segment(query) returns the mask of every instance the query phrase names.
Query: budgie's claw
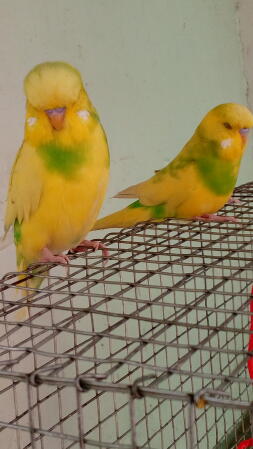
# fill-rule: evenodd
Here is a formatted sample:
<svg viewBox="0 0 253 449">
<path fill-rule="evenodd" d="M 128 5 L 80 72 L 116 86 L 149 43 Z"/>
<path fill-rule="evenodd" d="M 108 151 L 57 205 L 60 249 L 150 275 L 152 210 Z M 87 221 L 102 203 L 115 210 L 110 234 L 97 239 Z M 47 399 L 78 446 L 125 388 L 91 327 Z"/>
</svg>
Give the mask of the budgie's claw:
<svg viewBox="0 0 253 449">
<path fill-rule="evenodd" d="M 92 249 L 95 251 L 100 249 L 101 251 L 102 249 L 102 254 L 105 259 L 108 259 L 109 257 L 109 251 L 105 245 L 101 242 L 99 241 L 95 241 L 83 240 L 77 247 L 70 250 L 68 254 L 72 254 L 78 252 L 82 252 L 86 250 L 87 249 Z"/>
<path fill-rule="evenodd" d="M 214 222 L 218 222 L 222 223 L 227 222 L 238 223 L 239 221 L 238 219 L 232 216 L 226 216 L 211 214 L 203 214 L 205 215 L 193 217 L 193 220 L 196 221 L 201 220 L 199 221 Z"/>
<path fill-rule="evenodd" d="M 236 198 L 231 196 L 228 201 L 228 204 L 236 204 L 241 205 L 243 204 L 240 200 Z"/>
<path fill-rule="evenodd" d="M 44 248 L 42 251 L 41 257 L 39 261 L 41 262 L 58 263 L 64 264 L 66 265 L 69 261 L 69 260 L 68 256 L 64 254 L 54 255 L 48 248 Z"/>
</svg>

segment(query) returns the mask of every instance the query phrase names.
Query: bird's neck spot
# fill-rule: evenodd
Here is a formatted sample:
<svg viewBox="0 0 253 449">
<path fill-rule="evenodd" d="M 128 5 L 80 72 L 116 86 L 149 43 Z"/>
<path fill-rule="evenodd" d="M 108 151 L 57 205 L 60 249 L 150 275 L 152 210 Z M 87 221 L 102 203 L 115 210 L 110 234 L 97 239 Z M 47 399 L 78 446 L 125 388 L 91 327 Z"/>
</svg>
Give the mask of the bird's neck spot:
<svg viewBox="0 0 253 449">
<path fill-rule="evenodd" d="M 87 120 L 89 118 L 90 114 L 88 110 L 79 110 L 77 113 L 77 115 L 83 119 L 83 120 Z"/>
<path fill-rule="evenodd" d="M 221 141 L 221 147 L 225 149 L 226 148 L 230 147 L 232 144 L 233 140 L 232 138 L 228 138 Z"/>
<path fill-rule="evenodd" d="M 30 126 L 32 126 L 37 122 L 37 118 L 35 117 L 29 117 L 27 120 L 27 124 Z"/>
</svg>

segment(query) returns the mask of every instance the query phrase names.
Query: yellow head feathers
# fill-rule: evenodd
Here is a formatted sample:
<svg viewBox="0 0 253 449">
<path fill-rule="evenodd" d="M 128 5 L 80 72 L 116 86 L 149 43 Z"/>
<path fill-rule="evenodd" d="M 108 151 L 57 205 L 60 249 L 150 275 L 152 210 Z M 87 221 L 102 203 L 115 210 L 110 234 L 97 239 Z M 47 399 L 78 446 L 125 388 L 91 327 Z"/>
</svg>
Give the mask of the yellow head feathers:
<svg viewBox="0 0 253 449">
<path fill-rule="evenodd" d="M 206 139 L 214 140 L 218 140 L 223 139 L 228 137 L 232 137 L 243 129 L 248 129 L 253 127 L 253 115 L 249 109 L 243 105 L 235 103 L 226 103 L 217 106 L 209 111 L 203 119 L 197 129 L 197 131 L 200 135 Z"/>
<path fill-rule="evenodd" d="M 74 67 L 64 62 L 45 62 L 36 66 L 29 72 L 24 81 L 24 89 L 28 101 L 35 109 L 43 110 L 69 106 L 77 101 L 83 86 L 80 74 Z"/>
</svg>

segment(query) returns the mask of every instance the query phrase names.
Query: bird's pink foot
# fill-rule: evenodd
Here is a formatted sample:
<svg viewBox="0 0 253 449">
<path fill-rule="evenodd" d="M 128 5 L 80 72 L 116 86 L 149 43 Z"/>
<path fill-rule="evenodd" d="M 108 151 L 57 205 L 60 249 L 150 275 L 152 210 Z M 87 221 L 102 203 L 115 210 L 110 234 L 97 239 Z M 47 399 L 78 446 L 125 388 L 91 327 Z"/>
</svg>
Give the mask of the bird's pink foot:
<svg viewBox="0 0 253 449">
<path fill-rule="evenodd" d="M 54 255 L 48 248 L 44 248 L 42 251 L 41 256 L 39 260 L 41 262 L 57 263 L 66 264 L 70 261 L 69 260 L 68 256 L 64 254 Z"/>
<path fill-rule="evenodd" d="M 108 259 L 109 257 L 109 251 L 105 245 L 99 241 L 95 241 L 83 240 L 77 247 L 70 250 L 69 253 L 71 254 L 78 252 L 82 252 L 86 250 L 87 249 L 93 249 L 94 251 L 98 250 L 102 250 L 102 254 L 105 259 Z"/>
<path fill-rule="evenodd" d="M 198 221 L 197 220 L 209 222 L 221 222 L 219 223 L 229 222 L 236 223 L 240 221 L 238 219 L 234 217 L 211 214 L 204 214 L 201 216 L 197 216 L 192 219 L 196 221 Z"/>
<path fill-rule="evenodd" d="M 228 204 L 236 204 L 241 205 L 243 204 L 240 200 L 236 198 L 231 196 L 228 201 Z"/>
</svg>

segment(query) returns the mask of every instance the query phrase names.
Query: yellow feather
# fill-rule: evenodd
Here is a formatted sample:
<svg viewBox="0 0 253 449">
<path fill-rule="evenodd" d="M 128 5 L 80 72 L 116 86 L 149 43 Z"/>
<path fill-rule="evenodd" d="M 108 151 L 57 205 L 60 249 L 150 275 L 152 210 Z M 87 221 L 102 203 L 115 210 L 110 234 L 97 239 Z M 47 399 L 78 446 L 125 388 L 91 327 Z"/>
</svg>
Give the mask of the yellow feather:
<svg viewBox="0 0 253 449">
<path fill-rule="evenodd" d="M 37 65 L 29 72 L 24 81 L 24 90 L 29 103 L 35 108 L 42 111 L 46 109 L 50 109 L 64 106 L 68 106 L 76 103 L 83 87 L 81 78 L 79 72 L 72 66 L 64 62 L 48 62 Z"/>
</svg>

